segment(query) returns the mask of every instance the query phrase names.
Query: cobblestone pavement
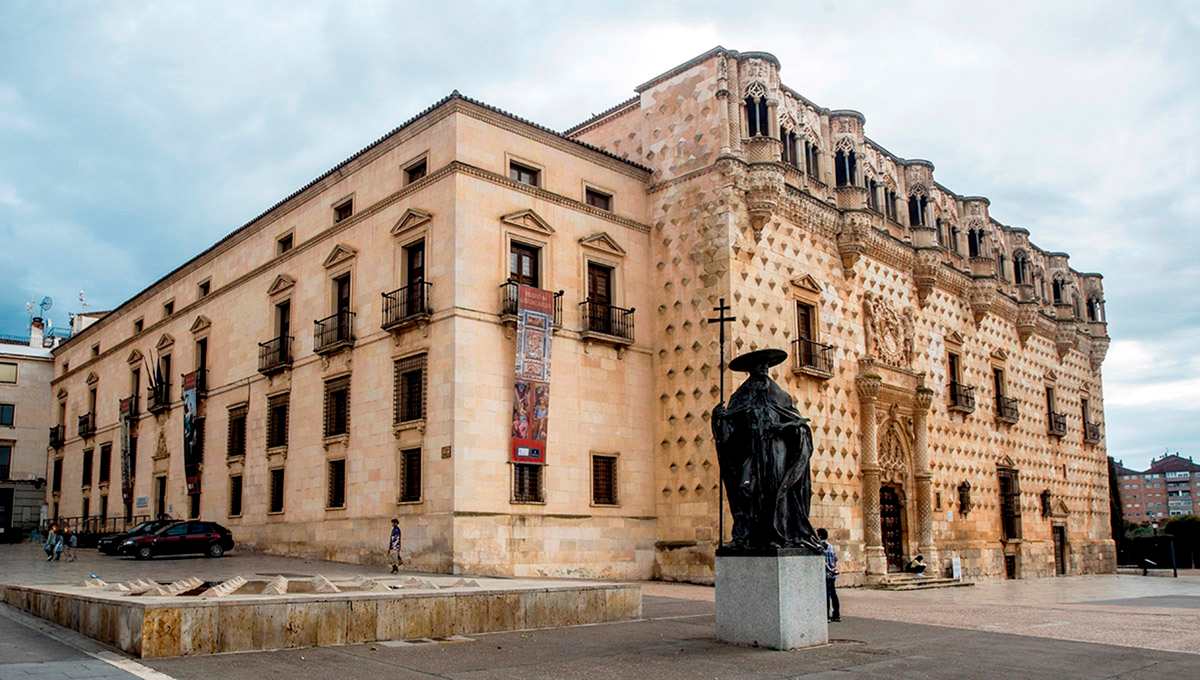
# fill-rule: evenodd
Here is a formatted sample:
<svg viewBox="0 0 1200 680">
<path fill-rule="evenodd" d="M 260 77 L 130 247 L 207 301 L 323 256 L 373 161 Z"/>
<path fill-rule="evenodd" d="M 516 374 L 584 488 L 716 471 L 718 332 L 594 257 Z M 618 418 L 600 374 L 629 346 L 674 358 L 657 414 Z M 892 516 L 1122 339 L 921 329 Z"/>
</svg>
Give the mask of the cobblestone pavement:
<svg viewBox="0 0 1200 680">
<path fill-rule="evenodd" d="M 1193 571 L 1176 578 L 1152 576 L 1104 575 L 984 582 L 971 587 L 910 591 L 883 591 L 860 588 L 839 590 L 843 614 L 884 620 L 1159 650 L 1200 654 L 1200 574 Z M 646 583 L 643 590 L 646 595 L 712 600 L 713 588 L 675 584 Z"/>
</svg>

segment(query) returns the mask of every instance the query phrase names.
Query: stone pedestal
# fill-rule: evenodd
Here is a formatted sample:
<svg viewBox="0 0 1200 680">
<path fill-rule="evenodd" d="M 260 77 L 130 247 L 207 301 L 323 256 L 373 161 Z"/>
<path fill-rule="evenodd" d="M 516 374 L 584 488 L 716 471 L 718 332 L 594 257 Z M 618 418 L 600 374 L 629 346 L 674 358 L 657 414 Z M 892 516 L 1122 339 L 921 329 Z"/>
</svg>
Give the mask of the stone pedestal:
<svg viewBox="0 0 1200 680">
<path fill-rule="evenodd" d="M 828 643 L 828 628 L 824 557 L 801 550 L 781 550 L 776 553 L 733 554 L 719 549 L 716 559 L 716 637 L 722 641 L 734 644 L 787 650 Z"/>
</svg>

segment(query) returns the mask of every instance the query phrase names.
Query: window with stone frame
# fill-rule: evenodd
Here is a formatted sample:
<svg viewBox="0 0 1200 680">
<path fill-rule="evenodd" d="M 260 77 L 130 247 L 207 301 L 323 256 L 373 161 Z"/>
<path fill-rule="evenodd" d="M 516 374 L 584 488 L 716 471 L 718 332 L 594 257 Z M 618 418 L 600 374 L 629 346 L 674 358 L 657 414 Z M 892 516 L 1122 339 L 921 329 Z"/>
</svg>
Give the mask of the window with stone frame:
<svg viewBox="0 0 1200 680">
<path fill-rule="evenodd" d="M 334 223 L 338 223 L 350 218 L 353 214 L 354 209 L 353 198 L 348 198 L 335 205 L 333 209 L 334 213 Z"/>
<path fill-rule="evenodd" d="M 0 427 L 15 427 L 15 405 L 7 403 L 0 403 Z"/>
<path fill-rule="evenodd" d="M 273 468 L 269 471 L 269 498 L 268 513 L 283 513 L 285 505 L 285 470 L 281 467 Z"/>
<path fill-rule="evenodd" d="M 512 502 L 517 503 L 544 503 L 543 484 L 543 465 L 539 464 L 513 463 L 513 479 Z"/>
<path fill-rule="evenodd" d="M 596 505 L 618 505 L 617 456 L 594 454 L 592 458 L 592 503 Z"/>
<path fill-rule="evenodd" d="M 244 457 L 246 452 L 246 438 L 248 411 L 248 404 L 242 404 L 230 408 L 228 412 L 227 435 L 227 458 Z"/>
<path fill-rule="evenodd" d="M 420 180 L 427 176 L 428 164 L 427 159 L 423 158 L 413 163 L 406 167 L 404 171 L 406 184 L 410 184 Z"/>
<path fill-rule="evenodd" d="M 9 481 L 12 458 L 13 446 L 11 442 L 0 442 L 0 481 Z"/>
<path fill-rule="evenodd" d="M 267 448 L 286 447 L 288 442 L 289 399 L 290 395 L 286 393 L 268 397 L 267 420 Z"/>
<path fill-rule="evenodd" d="M 425 418 L 425 392 L 426 354 L 422 354 L 395 360 L 394 365 L 394 420 L 396 424 L 415 421 Z"/>
<path fill-rule="evenodd" d="M 422 501 L 422 450 L 418 448 L 411 448 L 400 451 L 398 461 L 398 490 L 397 501 L 403 503 L 414 503 Z"/>
<path fill-rule="evenodd" d="M 99 469 L 98 473 L 99 477 L 98 484 L 107 484 L 110 480 L 111 463 L 112 443 L 105 443 L 100 446 L 99 465 Z"/>
<path fill-rule="evenodd" d="M 84 449 L 82 456 L 82 464 L 81 487 L 86 489 L 91 486 L 93 475 L 93 449 Z"/>
<path fill-rule="evenodd" d="M 59 457 L 54 459 L 53 466 L 53 479 L 51 480 L 52 492 L 56 494 L 61 492 L 63 473 L 63 458 Z"/>
<path fill-rule="evenodd" d="M 510 161 L 509 166 L 509 177 L 513 181 L 535 187 L 540 186 L 541 170 L 521 163 L 516 161 Z"/>
<path fill-rule="evenodd" d="M 16 384 L 18 376 L 18 366 L 16 363 L 6 362 L 0 362 L 0 384 Z"/>
<path fill-rule="evenodd" d="M 595 189 L 591 187 L 586 187 L 585 192 L 585 202 L 591 206 L 606 211 L 612 211 L 612 194 Z"/>
<path fill-rule="evenodd" d="M 350 420 L 350 376 L 343 376 L 325 382 L 324 407 L 324 437 L 331 437 L 349 434 Z"/>
<path fill-rule="evenodd" d="M 346 459 L 327 460 L 327 489 L 326 508 L 331 509 L 344 509 L 346 505 Z"/>
<path fill-rule="evenodd" d="M 1002 539 L 1007 540 L 1018 540 L 1022 537 L 1021 526 L 1021 496 L 1018 472 L 1011 468 L 1001 467 L 997 469 L 1002 525 Z"/>
<path fill-rule="evenodd" d="M 228 517 L 240 517 L 242 513 L 243 487 L 243 476 L 239 474 L 237 475 L 231 475 L 229 479 L 229 498 Z"/>
</svg>

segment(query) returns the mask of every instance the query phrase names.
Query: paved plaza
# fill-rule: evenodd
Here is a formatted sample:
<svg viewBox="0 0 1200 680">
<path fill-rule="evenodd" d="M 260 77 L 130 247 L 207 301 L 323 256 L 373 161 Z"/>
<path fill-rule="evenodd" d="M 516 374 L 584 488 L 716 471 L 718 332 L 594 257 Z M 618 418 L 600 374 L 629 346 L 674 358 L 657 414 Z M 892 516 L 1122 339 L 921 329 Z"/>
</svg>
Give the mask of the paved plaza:
<svg viewBox="0 0 1200 680">
<path fill-rule="evenodd" d="M 668 583 L 645 583 L 643 619 L 631 622 L 472 636 L 462 640 L 421 644 L 386 642 L 351 646 L 134 661 L 74 633 L 0 605 L 0 680 L 87 678 L 223 678 L 255 680 L 310 678 L 622 678 L 871 678 L 1200 678 L 1200 574 L 1192 572 L 1177 579 L 1119 575 L 982 583 L 970 588 L 904 592 L 845 589 L 842 593 L 844 622 L 831 627 L 831 645 L 791 653 L 730 647 L 713 640 L 712 588 Z M 326 574 L 334 577 L 384 573 L 375 567 L 237 553 L 222 559 L 182 558 L 145 562 L 100 556 L 85 549 L 77 562 L 46 564 L 35 546 L 0 546 L 0 581 L 12 583 L 72 583 L 94 572 L 108 580 L 144 577 L 165 580 L 195 575 L 210 581 L 237 574 Z"/>
</svg>

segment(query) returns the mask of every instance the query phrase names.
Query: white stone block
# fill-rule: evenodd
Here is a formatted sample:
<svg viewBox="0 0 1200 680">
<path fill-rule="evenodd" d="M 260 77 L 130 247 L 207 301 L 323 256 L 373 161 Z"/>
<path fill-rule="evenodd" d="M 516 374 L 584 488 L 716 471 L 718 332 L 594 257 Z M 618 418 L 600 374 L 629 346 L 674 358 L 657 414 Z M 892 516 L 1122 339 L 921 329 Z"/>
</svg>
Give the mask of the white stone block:
<svg viewBox="0 0 1200 680">
<path fill-rule="evenodd" d="M 718 639 L 734 644 L 787 650 L 828 643 L 828 626 L 825 587 L 825 567 L 823 555 L 805 555 L 772 556 L 720 555 L 716 557 L 716 635 Z"/>
</svg>

